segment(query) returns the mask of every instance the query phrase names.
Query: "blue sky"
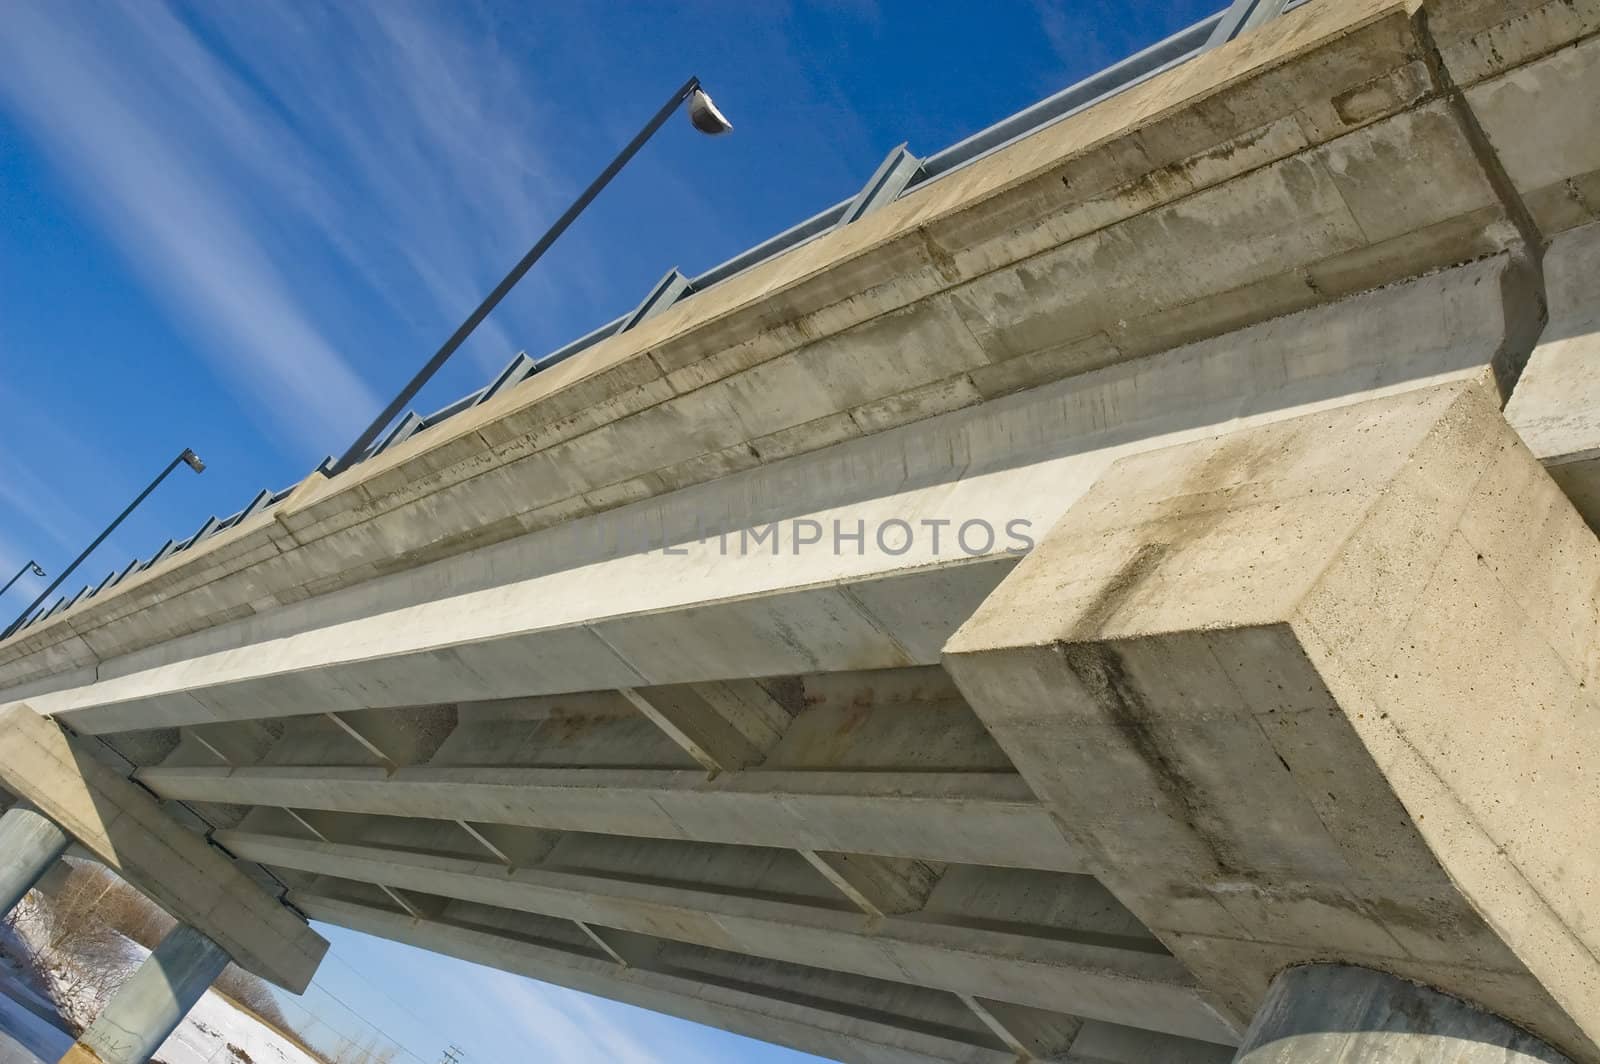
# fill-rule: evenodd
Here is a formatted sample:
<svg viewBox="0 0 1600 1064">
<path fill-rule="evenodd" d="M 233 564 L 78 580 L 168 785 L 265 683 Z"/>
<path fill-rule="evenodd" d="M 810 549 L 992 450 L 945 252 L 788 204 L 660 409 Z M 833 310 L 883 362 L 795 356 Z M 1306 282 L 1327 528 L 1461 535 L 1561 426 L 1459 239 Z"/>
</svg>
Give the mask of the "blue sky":
<svg viewBox="0 0 1600 1064">
<path fill-rule="evenodd" d="M 695 274 L 856 191 L 896 143 L 926 156 L 1224 5 L 1221 0 L 911 2 L 536 4 L 284 1 L 252 4 L 15 0 L 7 4 L 0 62 L 0 581 L 33 556 L 54 574 L 179 448 L 192 445 L 210 465 L 201 478 L 181 469 L 62 590 L 68 592 L 247 502 L 258 489 L 287 486 L 349 441 L 671 90 L 697 72 L 737 127 L 733 135 L 708 141 L 677 121 L 663 131 L 463 349 L 417 403 L 428 411 L 478 386 L 520 349 L 539 355 L 632 307 L 670 266 Z M 550 1048 L 548 1060 L 796 1059 L 682 1024 L 419 954 L 395 959 L 370 969 L 392 997 L 407 1002 L 407 1043 L 431 1062 L 441 1042 L 455 1039 L 482 1060 L 524 1059 L 555 1013 L 585 1017 L 558 1036 L 577 1040 L 608 1016 L 630 1047 Z M 29 577 L 0 602 L 8 618 L 44 586 Z M 342 949 L 400 950 L 340 935 Z"/>
</svg>

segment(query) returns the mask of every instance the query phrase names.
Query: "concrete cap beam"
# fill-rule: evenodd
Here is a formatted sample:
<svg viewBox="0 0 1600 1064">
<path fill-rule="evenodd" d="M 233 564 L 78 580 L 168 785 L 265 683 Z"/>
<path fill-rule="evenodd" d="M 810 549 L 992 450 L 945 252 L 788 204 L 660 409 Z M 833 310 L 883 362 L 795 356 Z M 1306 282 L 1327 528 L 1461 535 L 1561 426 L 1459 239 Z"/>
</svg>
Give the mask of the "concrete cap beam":
<svg viewBox="0 0 1600 1064">
<path fill-rule="evenodd" d="M 1369 402 L 1142 455 L 1114 465 L 948 644 L 946 664 L 971 704 L 1108 888 L 1245 1017 L 1282 966 L 1333 957 L 1428 981 L 1520 1023 L 1582 1059 L 1600 1058 L 1600 946 L 1586 913 L 1600 874 L 1588 827 L 1600 819 L 1600 765 L 1593 757 L 1595 662 L 1600 659 L 1600 543 L 1509 427 L 1486 388 L 1457 384 Z"/>
<path fill-rule="evenodd" d="M 307 987 L 329 944 L 198 835 L 169 818 L 150 794 L 117 772 L 24 703 L 0 709 L 0 780 L 8 790 L 25 798 L 93 854 L 174 916 L 223 948 L 241 966 L 297 994 Z"/>
</svg>

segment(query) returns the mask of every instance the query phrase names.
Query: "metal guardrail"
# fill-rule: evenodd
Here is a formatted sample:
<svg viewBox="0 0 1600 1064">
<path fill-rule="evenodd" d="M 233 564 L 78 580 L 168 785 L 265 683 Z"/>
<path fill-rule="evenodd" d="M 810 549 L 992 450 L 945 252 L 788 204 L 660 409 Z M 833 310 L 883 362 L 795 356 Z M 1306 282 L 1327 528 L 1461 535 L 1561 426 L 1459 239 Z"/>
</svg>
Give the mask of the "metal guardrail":
<svg viewBox="0 0 1600 1064">
<path fill-rule="evenodd" d="M 520 352 L 485 386 L 427 415 L 409 412 L 369 448 L 361 461 L 483 402 L 540 371 L 564 361 L 681 300 L 704 291 L 959 170 L 1019 140 L 1185 62 L 1309 0 L 1236 0 L 1228 7 L 1063 90 L 933 155 L 918 160 L 902 145 L 889 154 L 861 191 L 691 279 L 673 270 L 654 287 L 639 306 L 538 359 Z M 127 578 L 230 528 L 288 496 L 293 486 L 274 492 L 262 490 L 243 509 L 224 519 L 210 518 L 184 541 L 169 541 L 146 561 L 135 560 L 97 583 L 36 611 L 17 631 L 116 586 Z M 330 455 L 316 471 L 326 472 L 333 461 Z"/>
</svg>

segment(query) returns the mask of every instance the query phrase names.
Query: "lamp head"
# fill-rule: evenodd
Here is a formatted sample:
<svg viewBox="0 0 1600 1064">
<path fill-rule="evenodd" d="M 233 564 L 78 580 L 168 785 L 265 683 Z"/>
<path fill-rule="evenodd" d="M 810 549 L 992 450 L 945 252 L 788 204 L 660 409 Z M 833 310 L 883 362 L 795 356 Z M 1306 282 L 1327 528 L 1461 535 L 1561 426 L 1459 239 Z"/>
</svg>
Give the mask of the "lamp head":
<svg viewBox="0 0 1600 1064">
<path fill-rule="evenodd" d="M 733 130 L 732 124 L 716 107 L 708 94 L 703 89 L 697 88 L 691 94 L 688 101 L 688 115 L 694 128 L 708 135 L 719 135 Z"/>
<path fill-rule="evenodd" d="M 181 460 L 197 473 L 203 473 L 205 469 L 205 464 L 195 452 L 191 449 L 185 448 L 180 456 Z"/>
<path fill-rule="evenodd" d="M 29 561 L 29 567 L 34 576 L 44 577 L 48 574 L 35 562 Z"/>
</svg>

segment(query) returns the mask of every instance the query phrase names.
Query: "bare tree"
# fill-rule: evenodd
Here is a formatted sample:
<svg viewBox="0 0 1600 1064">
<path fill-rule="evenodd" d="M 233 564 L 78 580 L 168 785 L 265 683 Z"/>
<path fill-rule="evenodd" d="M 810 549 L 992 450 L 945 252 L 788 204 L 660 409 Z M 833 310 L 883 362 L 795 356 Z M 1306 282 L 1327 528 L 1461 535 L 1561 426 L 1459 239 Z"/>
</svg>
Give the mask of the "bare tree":
<svg viewBox="0 0 1600 1064">
<path fill-rule="evenodd" d="M 254 1014 L 264 1022 L 286 1034 L 290 1033 L 288 1020 L 275 996 L 265 982 L 258 977 L 230 963 L 213 985 L 214 989 L 234 1002 Z"/>
</svg>

